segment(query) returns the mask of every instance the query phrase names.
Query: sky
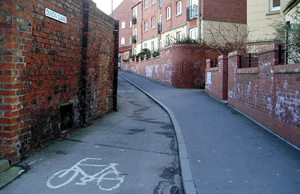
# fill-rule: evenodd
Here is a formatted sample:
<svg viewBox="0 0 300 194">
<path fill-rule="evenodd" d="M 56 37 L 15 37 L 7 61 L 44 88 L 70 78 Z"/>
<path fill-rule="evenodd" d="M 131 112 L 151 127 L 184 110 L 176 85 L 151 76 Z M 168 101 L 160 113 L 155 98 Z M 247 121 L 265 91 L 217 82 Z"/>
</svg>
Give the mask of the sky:
<svg viewBox="0 0 300 194">
<path fill-rule="evenodd" d="M 98 8 L 103 11 L 107 14 L 109 14 L 107 15 L 111 14 L 111 0 L 93 0 L 97 5 Z M 114 8 L 114 9 L 124 0 L 113 0 Z"/>
</svg>

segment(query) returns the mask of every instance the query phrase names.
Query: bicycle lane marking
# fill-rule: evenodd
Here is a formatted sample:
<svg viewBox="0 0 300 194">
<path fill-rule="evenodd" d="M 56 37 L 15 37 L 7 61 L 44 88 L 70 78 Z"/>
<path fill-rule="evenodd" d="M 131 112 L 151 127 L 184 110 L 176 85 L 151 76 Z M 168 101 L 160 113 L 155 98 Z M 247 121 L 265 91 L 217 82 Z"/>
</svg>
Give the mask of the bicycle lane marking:
<svg viewBox="0 0 300 194">
<path fill-rule="evenodd" d="M 91 182 L 97 180 L 97 186 L 102 190 L 107 191 L 111 191 L 121 186 L 124 181 L 125 175 L 122 175 L 117 169 L 118 163 L 110 163 L 106 165 L 100 164 L 98 162 L 103 160 L 100 158 L 84 158 L 75 164 L 75 165 L 68 169 L 64 169 L 59 171 L 55 173 L 49 178 L 47 182 L 47 186 L 52 189 L 58 189 L 71 183 L 77 176 L 81 176 L 80 181 L 74 184 L 82 186 L 87 185 L 87 182 Z M 91 167 L 95 169 L 95 170 L 91 176 L 84 171 L 83 167 Z M 116 184 L 109 184 L 114 186 L 108 187 L 104 185 L 103 181 L 116 181 Z M 102 169 L 99 172 L 98 169 Z"/>
</svg>

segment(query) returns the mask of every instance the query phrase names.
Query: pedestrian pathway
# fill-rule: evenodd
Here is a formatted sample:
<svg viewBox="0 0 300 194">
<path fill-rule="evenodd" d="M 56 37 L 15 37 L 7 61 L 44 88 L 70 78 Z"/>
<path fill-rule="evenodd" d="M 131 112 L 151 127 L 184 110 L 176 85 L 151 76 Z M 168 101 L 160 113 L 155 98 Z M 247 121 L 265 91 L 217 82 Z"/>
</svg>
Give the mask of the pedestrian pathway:
<svg viewBox="0 0 300 194">
<path fill-rule="evenodd" d="M 231 108 L 206 95 L 203 90 L 199 90 L 177 89 L 165 86 L 132 73 L 124 72 L 120 72 L 120 76 L 124 77 L 153 96 L 157 99 L 172 111 L 180 127 L 186 146 L 190 165 L 195 186 L 198 193 L 209 194 L 229 193 L 232 194 L 252 194 L 256 193 L 279 194 L 285 193 L 294 194 L 300 193 L 300 155 L 299 151 L 268 132 L 264 129 Z"/>
<path fill-rule="evenodd" d="M 26 160 L 21 164 L 29 169 L 26 173 L 0 191 L 0 193 L 11 194 L 47 193 L 64 194 L 91 194 L 98 193 L 125 194 L 166 194 L 172 192 L 181 192 L 181 180 L 176 139 L 171 122 L 166 112 L 144 94 L 122 79 L 119 80 L 118 101 L 118 112 L 112 113 L 96 122 L 91 126 L 78 130 Z"/>
</svg>

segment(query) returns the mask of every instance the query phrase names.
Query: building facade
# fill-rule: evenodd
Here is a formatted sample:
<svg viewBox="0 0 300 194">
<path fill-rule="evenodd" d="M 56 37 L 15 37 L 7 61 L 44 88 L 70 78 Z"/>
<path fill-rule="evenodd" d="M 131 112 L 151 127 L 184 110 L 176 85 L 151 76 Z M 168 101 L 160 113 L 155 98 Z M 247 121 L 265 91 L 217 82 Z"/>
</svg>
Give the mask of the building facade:
<svg viewBox="0 0 300 194">
<path fill-rule="evenodd" d="M 125 0 L 114 10 L 113 15 L 115 20 L 119 21 L 119 55 L 120 59 L 124 60 L 128 59 L 128 58 L 131 53 L 132 45 L 131 47 L 132 41 L 132 17 L 131 8 L 140 0 Z"/>
<path fill-rule="evenodd" d="M 288 21 L 293 22 L 290 16 L 294 13 L 299 9 L 300 1 L 298 0 L 249 0 L 247 7 L 247 15 L 248 13 L 247 19 L 248 27 L 249 31 L 248 42 L 250 46 L 250 51 L 255 52 L 257 49 L 267 45 L 273 42 L 275 37 L 275 27 L 278 22 L 283 21 Z"/>
<path fill-rule="evenodd" d="M 223 42 L 225 46 L 225 40 L 221 40 L 217 34 L 218 29 L 222 31 L 220 28 L 224 26 L 236 25 L 240 27 L 246 28 L 247 15 L 246 12 L 247 4 L 246 0 L 217 0 L 213 1 L 205 0 L 142 0 L 132 7 L 133 25 L 132 31 L 133 39 L 133 54 L 139 53 L 143 48 L 147 48 L 153 51 L 163 48 L 177 41 L 189 38 L 202 42 L 213 44 Z M 226 41 L 233 41 L 233 38 L 227 37 Z"/>
</svg>

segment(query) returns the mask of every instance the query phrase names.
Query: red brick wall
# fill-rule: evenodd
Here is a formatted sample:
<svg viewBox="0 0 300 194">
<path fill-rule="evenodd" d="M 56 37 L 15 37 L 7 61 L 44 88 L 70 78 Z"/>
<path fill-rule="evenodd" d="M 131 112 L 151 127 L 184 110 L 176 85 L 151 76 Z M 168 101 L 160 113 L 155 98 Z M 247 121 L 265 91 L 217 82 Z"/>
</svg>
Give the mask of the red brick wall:
<svg viewBox="0 0 300 194">
<path fill-rule="evenodd" d="M 247 22 L 247 0 L 203 0 L 201 4 L 200 5 L 201 12 L 203 17 L 206 18 L 210 18 L 226 20 L 231 20 Z"/>
<path fill-rule="evenodd" d="M 146 60 L 135 62 L 126 63 L 122 65 L 122 69 L 126 71 L 130 71 L 160 82 L 167 85 L 179 88 L 199 88 L 204 86 L 205 80 L 205 70 L 206 66 L 205 59 L 208 58 L 215 58 L 219 55 L 218 52 L 207 47 L 199 45 L 174 45 L 161 50 L 160 56 L 153 59 Z"/>
<path fill-rule="evenodd" d="M 115 21 L 98 10 L 93 2 L 89 0 L 71 0 L 67 2 L 56 0 L 49 1 L 37 0 L 18 0 L 14 1 L 6 0 L 0 2 L 0 33 L 5 39 L 1 45 L 1 60 L 1 65 L 0 84 L 4 90 L 0 94 L 0 108 L 4 113 L 0 119 L 0 157 L 10 159 L 12 163 L 19 161 L 25 153 L 34 147 L 46 144 L 61 136 L 63 131 L 88 124 L 94 119 L 103 115 L 114 109 L 116 102 L 116 81 L 117 63 L 115 59 L 117 51 L 117 34 L 114 34 Z M 49 18 L 44 15 L 45 8 L 49 8 L 68 17 L 68 23 L 64 24 Z"/>
<path fill-rule="evenodd" d="M 176 13 L 176 6 L 177 0 L 176 1 L 170 0 L 166 0 L 164 1 L 163 2 L 163 6 L 161 10 L 161 12 L 163 16 L 162 28 L 163 32 L 170 29 L 184 24 L 187 22 L 186 13 L 186 8 L 187 3 L 186 0 L 182 0 L 182 14 L 177 16 Z M 170 20 L 166 20 L 167 12 L 167 7 L 170 6 L 171 8 L 171 18 Z"/>
<path fill-rule="evenodd" d="M 251 117 L 281 136 L 297 146 L 300 147 L 300 73 L 300 64 L 288 65 L 278 65 L 279 58 L 278 45 L 271 45 L 261 50 L 259 57 L 259 63 L 258 67 L 239 69 L 240 65 L 239 56 L 244 53 L 238 52 L 229 53 L 228 92 L 228 103 Z"/>
<path fill-rule="evenodd" d="M 227 100 L 228 82 L 228 60 L 227 55 L 222 55 L 218 57 L 218 67 L 212 67 L 212 62 L 214 62 L 210 59 L 205 60 L 207 64 L 206 69 L 206 85 L 205 89 L 206 93 L 207 93 L 216 97 L 222 100 Z"/>
</svg>

